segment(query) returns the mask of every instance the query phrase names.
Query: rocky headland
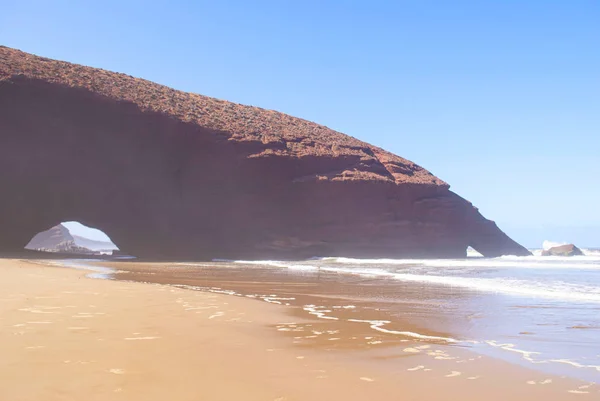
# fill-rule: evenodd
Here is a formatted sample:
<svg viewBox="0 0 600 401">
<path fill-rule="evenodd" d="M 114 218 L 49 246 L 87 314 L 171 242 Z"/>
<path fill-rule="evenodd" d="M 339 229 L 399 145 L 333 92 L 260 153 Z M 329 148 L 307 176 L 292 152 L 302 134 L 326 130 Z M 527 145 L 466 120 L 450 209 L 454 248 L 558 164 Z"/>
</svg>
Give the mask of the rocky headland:
<svg viewBox="0 0 600 401">
<path fill-rule="evenodd" d="M 552 247 L 546 250 L 543 250 L 541 256 L 580 256 L 585 254 L 578 247 L 573 244 L 566 244 Z"/>
<path fill-rule="evenodd" d="M 76 243 L 74 238 L 66 227 L 60 224 L 45 231 L 39 233 L 34 236 L 25 247 L 25 249 L 45 252 L 74 254 L 94 254 L 93 251 L 85 247 L 80 246 Z"/>
<path fill-rule="evenodd" d="M 4 192 L 0 200 L 0 248 L 7 250 L 23 249 L 33 235 L 64 221 L 77 221 L 106 232 L 123 252 L 141 257 L 172 259 L 292 259 L 316 256 L 453 258 L 465 256 L 468 245 L 489 258 L 505 254 L 528 255 L 528 251 L 503 233 L 493 221 L 485 219 L 473 205 L 450 190 L 449 185 L 419 165 L 374 146 L 315 123 L 270 110 L 243 105 L 176 90 L 126 75 L 45 58 L 0 46 L 0 172 L 0 185 Z"/>
</svg>

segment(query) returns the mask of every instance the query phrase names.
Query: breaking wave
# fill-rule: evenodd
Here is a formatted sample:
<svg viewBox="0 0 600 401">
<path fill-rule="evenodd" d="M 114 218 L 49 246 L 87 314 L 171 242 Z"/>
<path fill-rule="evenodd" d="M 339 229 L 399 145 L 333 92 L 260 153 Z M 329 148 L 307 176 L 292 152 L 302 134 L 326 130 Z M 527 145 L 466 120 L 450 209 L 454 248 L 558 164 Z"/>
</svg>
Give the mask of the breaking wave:
<svg viewBox="0 0 600 401">
<path fill-rule="evenodd" d="M 271 260 L 263 261 L 233 261 L 237 264 L 258 265 L 308 272 L 315 271 L 401 281 L 467 289 L 473 291 L 568 301 L 600 303 L 600 287 L 595 280 L 589 281 L 581 277 L 598 274 L 592 270 L 600 270 L 600 253 L 593 256 L 554 257 L 528 256 L 524 257 L 508 256 L 490 259 L 486 258 L 470 258 L 458 260 L 432 259 L 358 259 L 337 257 L 315 258 L 305 261 L 292 262 Z"/>
<path fill-rule="evenodd" d="M 553 247 L 561 246 L 563 245 L 567 245 L 567 243 L 565 242 L 556 242 L 548 240 L 544 240 L 546 241 L 543 241 L 542 248 L 543 250 L 547 250 Z"/>
</svg>

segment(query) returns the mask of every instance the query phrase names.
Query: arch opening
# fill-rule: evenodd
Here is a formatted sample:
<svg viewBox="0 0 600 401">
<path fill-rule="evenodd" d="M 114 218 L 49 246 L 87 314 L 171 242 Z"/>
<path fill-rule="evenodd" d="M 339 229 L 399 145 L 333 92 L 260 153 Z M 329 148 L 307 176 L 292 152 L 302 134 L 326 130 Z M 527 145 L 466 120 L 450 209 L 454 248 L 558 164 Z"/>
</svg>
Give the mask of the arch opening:
<svg viewBox="0 0 600 401">
<path fill-rule="evenodd" d="M 76 221 L 67 221 L 54 226 L 47 230 L 37 233 L 29 242 L 24 249 L 42 252 L 67 254 L 82 255 L 93 255 L 97 256 L 106 255 L 117 255 L 120 251 L 118 246 L 101 230 L 91 227 L 86 226 Z"/>
</svg>

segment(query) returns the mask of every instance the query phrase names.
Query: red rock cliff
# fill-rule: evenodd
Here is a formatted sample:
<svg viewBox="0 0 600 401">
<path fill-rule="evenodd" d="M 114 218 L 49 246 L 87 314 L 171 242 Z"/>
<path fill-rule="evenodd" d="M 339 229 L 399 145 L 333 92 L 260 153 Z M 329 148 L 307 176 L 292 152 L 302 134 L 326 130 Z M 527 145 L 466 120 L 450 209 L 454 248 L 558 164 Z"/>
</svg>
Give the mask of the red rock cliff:
<svg viewBox="0 0 600 401">
<path fill-rule="evenodd" d="M 486 219 L 468 202 L 451 192 L 447 184 L 411 161 L 309 121 L 272 111 L 178 91 L 130 76 L 39 57 L 9 48 L 0 48 L 0 249 L 21 249 L 37 233 L 64 221 L 78 221 L 105 231 L 124 252 L 143 257 L 190 259 L 231 258 L 302 258 L 316 256 L 389 257 L 464 257 L 469 245 L 488 257 L 506 254 L 525 255 L 529 252 L 504 234 L 494 223 Z"/>
</svg>

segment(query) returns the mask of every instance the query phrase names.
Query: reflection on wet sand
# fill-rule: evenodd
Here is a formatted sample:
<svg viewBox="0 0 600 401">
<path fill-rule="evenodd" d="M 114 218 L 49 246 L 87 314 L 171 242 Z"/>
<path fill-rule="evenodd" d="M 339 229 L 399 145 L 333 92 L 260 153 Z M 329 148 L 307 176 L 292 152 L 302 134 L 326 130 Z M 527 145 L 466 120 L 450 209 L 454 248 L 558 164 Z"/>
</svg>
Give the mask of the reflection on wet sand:
<svg viewBox="0 0 600 401">
<path fill-rule="evenodd" d="M 592 361 L 582 362 L 559 356 L 551 356 L 535 349 L 540 345 L 548 347 L 547 342 L 527 326 L 520 326 L 526 315 L 515 321 L 510 309 L 544 308 L 539 304 L 519 304 L 514 300 L 509 304 L 501 297 L 448 286 L 438 286 L 425 283 L 404 282 L 360 275 L 352 275 L 323 271 L 293 270 L 255 264 L 225 263 L 199 264 L 127 263 L 102 264 L 117 269 L 116 279 L 168 284 L 183 288 L 261 299 L 266 302 L 294 307 L 290 312 L 294 317 L 303 318 L 310 316 L 318 318 L 318 328 L 277 328 L 284 334 L 293 334 L 294 344 L 305 344 L 326 349 L 371 349 L 401 346 L 408 342 L 419 342 L 457 348 L 466 348 L 555 374 L 567 375 L 600 382 L 600 367 Z M 409 352 L 428 354 L 438 360 L 451 359 L 448 355 L 434 355 L 408 346 Z"/>
</svg>

